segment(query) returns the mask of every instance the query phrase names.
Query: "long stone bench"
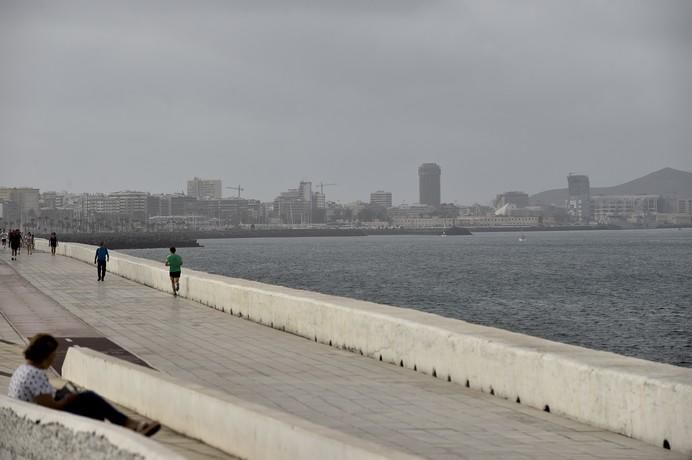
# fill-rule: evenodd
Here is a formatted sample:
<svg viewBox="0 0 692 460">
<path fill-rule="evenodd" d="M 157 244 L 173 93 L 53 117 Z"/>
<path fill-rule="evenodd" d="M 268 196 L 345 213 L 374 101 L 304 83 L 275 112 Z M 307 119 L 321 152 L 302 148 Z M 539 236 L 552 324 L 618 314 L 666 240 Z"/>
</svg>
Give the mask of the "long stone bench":
<svg viewBox="0 0 692 460">
<path fill-rule="evenodd" d="M 132 431 L 118 426 L 16 400 L 0 394 L 0 458 L 53 458 L 76 459 L 83 458 L 94 459 L 98 458 L 120 460 L 184 460 L 180 456 L 150 439 Z"/>
<path fill-rule="evenodd" d="M 242 458 L 254 459 L 353 460 L 413 460 L 419 458 L 314 424 L 296 417 L 245 401 L 222 392 L 179 380 L 144 367 L 138 366 L 85 348 L 70 347 L 62 368 L 62 376 L 80 385 L 94 390 L 111 400 L 160 422 L 178 432 Z"/>
<path fill-rule="evenodd" d="M 692 454 L 692 370 L 559 343 L 417 311 L 204 273 L 183 268 L 180 295 L 219 310 L 317 341 L 422 372 L 592 425 L 674 450 Z M 170 291 L 170 281 L 164 264 L 113 252 L 108 268 L 111 272 L 157 289 Z M 93 264 L 96 246 L 67 243 L 58 246 L 58 253 Z M 47 241 L 38 240 L 37 249 L 47 250 Z"/>
</svg>

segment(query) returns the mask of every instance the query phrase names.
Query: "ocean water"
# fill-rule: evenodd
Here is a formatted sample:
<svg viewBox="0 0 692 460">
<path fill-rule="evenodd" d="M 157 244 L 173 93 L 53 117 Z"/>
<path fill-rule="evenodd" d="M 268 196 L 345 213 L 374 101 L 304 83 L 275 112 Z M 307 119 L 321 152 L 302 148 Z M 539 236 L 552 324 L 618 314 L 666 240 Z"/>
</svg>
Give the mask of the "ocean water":
<svg viewBox="0 0 692 460">
<path fill-rule="evenodd" d="M 479 233 L 472 236 L 393 236 L 201 240 L 202 248 L 181 248 L 178 252 L 184 259 L 185 267 L 235 277 L 415 309 L 553 340 L 686 367 L 692 367 L 692 229 L 659 229 L 655 230 L 609 231 L 529 232 L 521 243 L 517 233 Z M 124 250 L 128 254 L 164 261 L 168 251 L 163 249 Z"/>
</svg>

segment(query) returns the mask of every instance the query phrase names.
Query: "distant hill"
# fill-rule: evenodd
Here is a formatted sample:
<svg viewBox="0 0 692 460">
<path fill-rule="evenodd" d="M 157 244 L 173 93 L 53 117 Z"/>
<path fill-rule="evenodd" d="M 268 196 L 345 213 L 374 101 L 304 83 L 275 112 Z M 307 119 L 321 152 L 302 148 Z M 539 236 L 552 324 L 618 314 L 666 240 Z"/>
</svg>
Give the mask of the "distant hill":
<svg viewBox="0 0 692 460">
<path fill-rule="evenodd" d="M 678 196 L 684 198 L 692 198 L 692 172 L 683 171 L 670 168 L 665 168 L 617 186 L 607 187 L 591 187 L 591 195 L 626 195 L 655 194 L 667 196 Z M 549 190 L 530 196 L 531 204 L 551 204 L 563 206 L 568 197 L 568 190 L 566 188 Z"/>
</svg>

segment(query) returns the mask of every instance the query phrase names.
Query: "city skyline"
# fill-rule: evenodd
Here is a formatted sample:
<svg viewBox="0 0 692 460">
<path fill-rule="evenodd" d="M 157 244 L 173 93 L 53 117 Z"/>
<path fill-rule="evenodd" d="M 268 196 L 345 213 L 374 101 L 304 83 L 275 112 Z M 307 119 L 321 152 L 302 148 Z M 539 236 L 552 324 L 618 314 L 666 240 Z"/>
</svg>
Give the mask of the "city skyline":
<svg viewBox="0 0 692 460">
<path fill-rule="evenodd" d="M 196 196 L 190 193 L 189 184 L 196 180 L 208 182 L 222 182 L 218 185 L 223 199 L 239 197 L 237 187 L 224 185 L 226 181 L 213 177 L 201 177 L 195 175 L 182 179 L 183 186 L 176 190 L 159 191 L 127 189 L 123 188 L 112 190 L 89 191 L 71 190 L 55 190 L 45 189 L 35 184 L 24 184 L 16 185 L 0 183 L 0 188 L 37 188 L 43 193 L 48 192 L 67 193 L 75 195 L 87 194 L 96 195 L 106 195 L 121 192 L 142 192 L 154 195 L 172 195 L 179 194 L 187 196 Z M 512 189 L 507 187 L 498 189 L 492 197 L 482 201 L 472 201 L 448 200 L 442 195 L 441 202 L 455 204 L 461 206 L 468 206 L 477 204 L 494 206 L 500 194 L 520 192 L 525 193 L 529 196 L 539 195 L 562 189 L 567 190 L 569 185 L 563 174 L 561 178 L 564 182 L 552 188 L 529 193 L 524 189 Z M 377 189 L 360 191 L 359 195 L 345 200 L 333 199 L 330 195 L 329 188 L 324 193 L 328 201 L 343 204 L 348 204 L 360 202 L 366 203 L 370 201 L 372 193 L 385 192 L 393 196 L 393 206 L 412 204 L 420 204 L 418 200 L 413 201 L 399 200 L 394 193 L 389 190 Z M 243 199 L 253 199 L 268 203 L 276 200 L 284 191 L 278 190 L 273 193 L 264 193 L 273 197 L 266 200 L 261 199 L 254 195 L 246 192 L 246 188 L 242 187 L 242 195 Z M 296 189 L 295 184 L 302 182 L 309 182 L 318 191 L 320 183 L 308 180 L 296 180 L 285 189 Z M 602 184 L 595 184 L 590 187 L 611 187 L 634 180 L 639 178 L 629 177 L 620 183 Z M 413 183 L 409 184 L 410 188 L 415 188 L 415 195 L 418 196 L 420 191 L 420 179 L 418 173 Z M 664 167 L 647 173 L 641 177 L 674 168 Z M 574 176 L 574 172 L 568 172 L 567 176 Z M 678 170 L 683 173 L 692 173 L 692 171 L 686 171 Z M 324 185 L 335 186 L 339 184 L 322 184 Z M 590 180 L 591 174 L 586 174 Z"/>
<path fill-rule="evenodd" d="M 217 177 L 229 185 L 245 182 L 246 192 L 266 202 L 301 179 L 339 184 L 328 191 L 334 200 L 368 199 L 361 191 L 390 190 L 398 201 L 417 202 L 417 190 L 409 186 L 420 163 L 436 162 L 446 171 L 441 193 L 445 202 L 488 202 L 499 190 L 523 190 L 531 194 L 562 185 L 565 172 L 587 173 L 595 185 L 621 182 L 665 166 L 692 171 L 692 138 L 685 123 L 692 117 L 689 20 L 692 4 L 681 1 L 575 2 L 412 2 L 289 4 L 283 2 L 243 3 L 188 2 L 95 4 L 78 0 L 56 3 L 8 1 L 0 4 L 0 160 L 0 183 L 12 186 L 34 185 L 46 190 L 108 191 L 125 189 L 158 192 L 184 190 L 186 176 Z"/>
</svg>

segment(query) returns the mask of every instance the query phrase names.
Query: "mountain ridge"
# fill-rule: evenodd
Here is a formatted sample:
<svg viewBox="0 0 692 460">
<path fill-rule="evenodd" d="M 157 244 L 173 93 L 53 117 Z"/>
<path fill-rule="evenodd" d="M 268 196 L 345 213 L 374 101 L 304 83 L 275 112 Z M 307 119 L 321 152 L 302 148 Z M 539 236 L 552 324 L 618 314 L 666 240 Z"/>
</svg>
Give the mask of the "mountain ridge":
<svg viewBox="0 0 692 460">
<path fill-rule="evenodd" d="M 591 187 L 591 196 L 602 195 L 637 195 L 650 194 L 666 196 L 673 196 L 692 199 L 692 172 L 667 167 L 619 185 L 606 187 Z M 547 190 L 533 195 L 529 198 L 532 204 L 555 205 L 563 206 L 568 197 L 568 188 Z"/>
</svg>

